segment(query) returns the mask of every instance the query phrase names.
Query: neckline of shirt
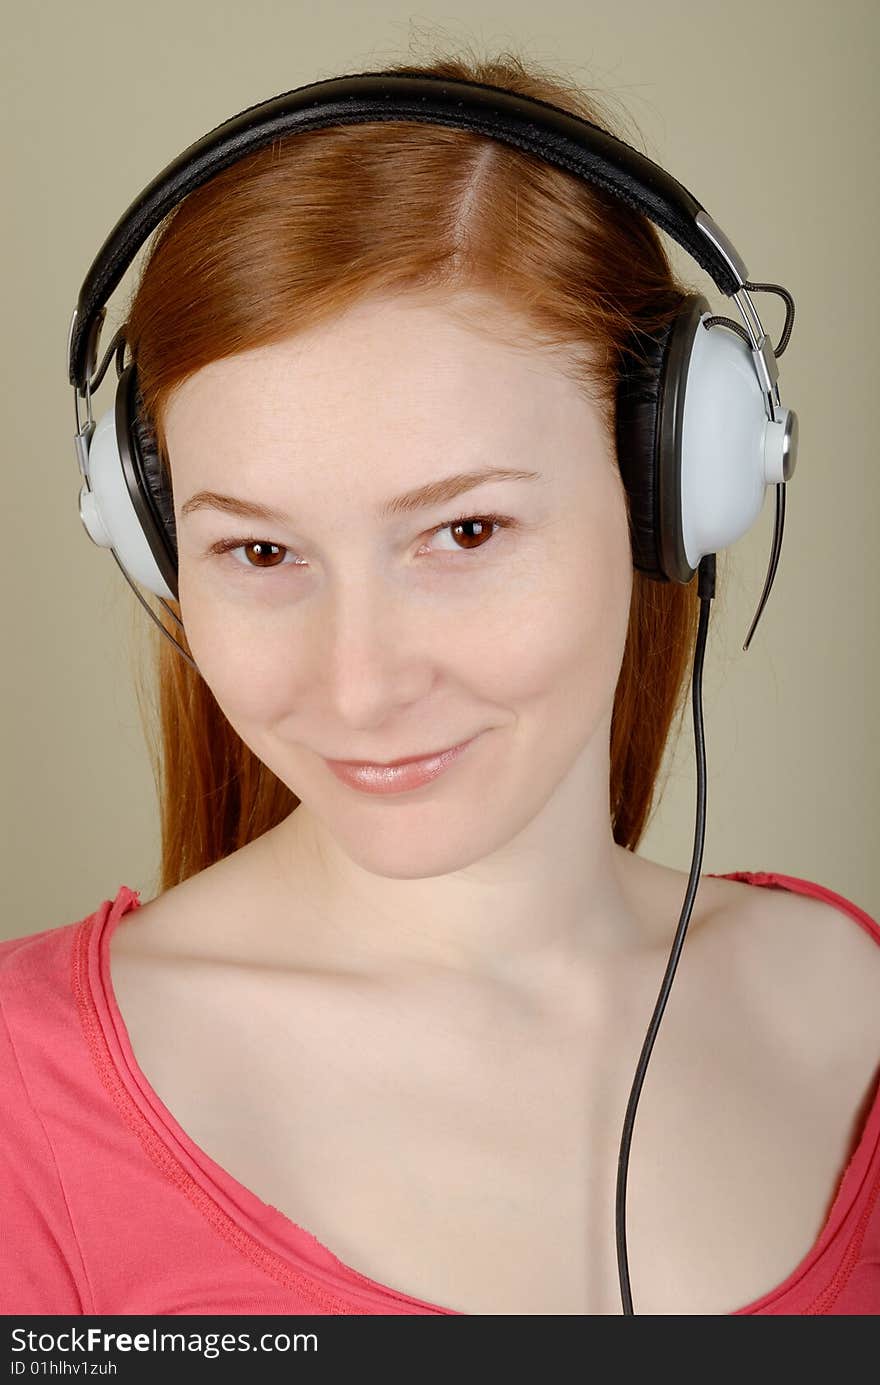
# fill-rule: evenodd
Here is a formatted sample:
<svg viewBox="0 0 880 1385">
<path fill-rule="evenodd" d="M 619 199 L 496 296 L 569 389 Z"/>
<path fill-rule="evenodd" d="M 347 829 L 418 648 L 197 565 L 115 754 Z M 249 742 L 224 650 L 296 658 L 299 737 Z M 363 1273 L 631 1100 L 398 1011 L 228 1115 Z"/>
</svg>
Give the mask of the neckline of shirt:
<svg viewBox="0 0 880 1385">
<path fill-rule="evenodd" d="M 118 1084 L 130 1103 L 130 1113 L 147 1150 L 167 1175 L 176 1179 L 216 1226 L 218 1212 L 225 1223 L 221 1230 L 229 1239 L 227 1221 L 235 1230 L 240 1249 L 273 1277 L 308 1295 L 308 1280 L 316 1281 L 315 1291 L 326 1312 L 350 1313 L 350 1303 L 338 1294 L 341 1286 L 347 1295 L 382 1307 L 394 1302 L 398 1311 L 444 1315 L 463 1315 L 460 1311 L 414 1297 L 366 1276 L 341 1260 L 317 1237 L 241 1183 L 192 1140 L 150 1084 L 137 1061 L 113 988 L 109 962 L 109 938 L 125 914 L 141 906 L 139 892 L 122 884 L 113 900 L 108 900 L 82 924 L 81 948 L 88 981 L 84 996 L 100 1029 L 109 1066 L 102 1066 L 99 1055 L 92 1049 L 103 1081 Z M 771 1306 L 777 1310 L 826 1253 L 851 1210 L 880 1143 L 880 1087 L 857 1144 L 840 1179 L 827 1219 L 811 1248 L 783 1281 L 730 1315 L 751 1315 Z M 778 879 L 769 872 L 736 872 L 727 875 L 759 885 Z M 176 1161 L 177 1168 L 167 1168 L 167 1155 Z"/>
</svg>

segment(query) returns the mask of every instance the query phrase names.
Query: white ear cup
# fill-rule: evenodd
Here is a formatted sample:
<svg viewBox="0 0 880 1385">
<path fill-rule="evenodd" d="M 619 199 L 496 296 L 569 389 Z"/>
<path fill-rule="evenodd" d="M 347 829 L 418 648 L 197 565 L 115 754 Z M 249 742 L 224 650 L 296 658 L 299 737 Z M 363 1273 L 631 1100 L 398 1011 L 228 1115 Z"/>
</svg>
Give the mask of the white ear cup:
<svg viewBox="0 0 880 1385">
<path fill-rule="evenodd" d="M 750 528 L 762 510 L 767 487 L 787 479 L 793 470 L 797 438 L 797 419 L 793 412 L 782 408 L 779 423 L 769 422 L 749 345 L 735 333 L 720 326 L 703 327 L 704 313 L 694 337 L 687 375 L 681 439 L 681 483 L 682 535 L 688 562 L 695 569 L 703 556 L 728 548 Z"/>
<path fill-rule="evenodd" d="M 116 409 L 112 406 L 99 420 L 91 437 L 86 466 L 88 485 L 81 488 L 79 502 L 80 518 L 89 536 L 97 546 L 111 548 L 129 576 L 154 594 L 175 601 L 174 595 L 163 578 L 137 516 L 122 461 L 116 431 Z"/>
</svg>

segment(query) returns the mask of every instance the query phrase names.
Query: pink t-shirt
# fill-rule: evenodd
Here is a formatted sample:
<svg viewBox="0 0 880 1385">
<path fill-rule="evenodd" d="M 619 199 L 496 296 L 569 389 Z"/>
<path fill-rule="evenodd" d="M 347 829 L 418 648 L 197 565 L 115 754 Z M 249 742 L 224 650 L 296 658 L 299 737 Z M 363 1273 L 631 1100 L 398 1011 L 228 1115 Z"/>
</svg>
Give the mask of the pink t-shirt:
<svg viewBox="0 0 880 1385">
<path fill-rule="evenodd" d="M 377 1282 L 344 1264 L 328 1247 L 234 1179 L 191 1140 L 140 1072 L 112 990 L 107 940 L 122 916 L 141 905 L 137 892 L 121 885 L 116 897 L 79 922 L 0 943 L 0 1251 L 0 1312 L 10 1315 L 458 1314 Z M 826 1223 L 813 1247 L 785 1280 L 736 1314 L 875 1314 L 880 1310 L 880 1089 L 843 1173 Z M 879 925 L 857 906 L 821 885 L 773 873 L 731 872 L 725 877 L 761 886 L 780 887 L 830 902 L 880 942 Z"/>
</svg>

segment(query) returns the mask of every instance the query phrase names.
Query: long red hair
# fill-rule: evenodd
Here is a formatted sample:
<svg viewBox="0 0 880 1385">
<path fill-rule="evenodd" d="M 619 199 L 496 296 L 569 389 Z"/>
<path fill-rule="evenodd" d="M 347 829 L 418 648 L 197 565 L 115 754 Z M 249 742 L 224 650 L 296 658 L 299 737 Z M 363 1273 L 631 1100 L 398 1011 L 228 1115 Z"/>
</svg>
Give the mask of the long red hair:
<svg viewBox="0 0 880 1385">
<path fill-rule="evenodd" d="M 137 367 L 145 408 L 157 435 L 162 468 L 171 486 L 162 410 L 175 387 L 212 360 L 281 340 L 327 320 L 374 294 L 489 294 L 522 324 L 521 341 L 561 348 L 613 436 L 618 363 L 634 332 L 657 334 L 672 321 L 690 287 L 676 279 L 654 224 L 599 189 L 528 154 L 477 133 L 430 125 L 388 121 L 328 128 L 286 136 L 224 170 L 172 210 L 156 232 L 129 306 L 127 336 Z M 275 826 L 299 805 L 298 797 L 257 758 L 229 724 L 205 682 L 148 621 L 150 669 L 138 695 L 153 762 L 161 815 L 160 893 L 194 875 Z M 635 570 L 626 644 L 614 700 L 610 750 L 609 808 L 615 842 L 635 851 L 652 810 L 657 777 L 674 717 L 684 712 L 699 611 L 696 583 L 657 582 Z M 421 64 L 387 64 L 385 70 L 482 82 L 553 103 L 626 138 L 597 98 L 513 52 L 486 58 L 458 53 Z M 185 644 L 185 638 L 156 602 L 157 617 Z"/>
</svg>

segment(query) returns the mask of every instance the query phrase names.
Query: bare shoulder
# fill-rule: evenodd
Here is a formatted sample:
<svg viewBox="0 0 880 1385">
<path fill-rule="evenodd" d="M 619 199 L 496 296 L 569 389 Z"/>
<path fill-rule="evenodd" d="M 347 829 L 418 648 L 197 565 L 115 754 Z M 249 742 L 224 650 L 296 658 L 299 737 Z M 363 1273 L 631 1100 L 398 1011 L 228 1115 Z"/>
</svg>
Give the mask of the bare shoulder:
<svg viewBox="0 0 880 1385">
<path fill-rule="evenodd" d="M 256 853 L 259 842 L 253 842 L 154 897 L 124 917 L 112 936 L 111 944 L 113 955 L 215 960 L 240 952 L 241 921 L 251 918 L 253 903 L 253 880 L 247 869 Z M 252 934 L 255 949 L 259 942 L 259 932 L 245 930 Z"/>
<path fill-rule="evenodd" d="M 736 887 L 723 917 L 724 942 L 740 998 L 756 1022 L 764 1026 L 782 1053 L 812 1074 L 847 1074 L 856 1084 L 860 1073 L 870 1082 L 880 1060 L 880 942 L 846 910 L 831 902 L 778 887 L 753 886 L 744 882 L 725 882 Z"/>
</svg>

